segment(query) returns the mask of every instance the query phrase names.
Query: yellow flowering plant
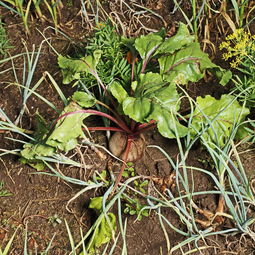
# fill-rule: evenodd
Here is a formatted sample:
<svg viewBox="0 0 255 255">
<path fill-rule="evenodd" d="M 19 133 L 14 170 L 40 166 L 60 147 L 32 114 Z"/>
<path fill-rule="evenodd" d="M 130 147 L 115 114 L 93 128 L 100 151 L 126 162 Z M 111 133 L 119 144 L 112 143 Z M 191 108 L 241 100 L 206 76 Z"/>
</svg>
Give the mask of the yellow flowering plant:
<svg viewBox="0 0 255 255">
<path fill-rule="evenodd" d="M 226 37 L 226 41 L 224 42 L 220 45 L 220 50 L 224 49 L 228 52 L 224 52 L 222 56 L 224 60 L 227 60 L 232 59 L 230 63 L 231 67 L 239 69 L 238 67 L 244 66 L 244 67 L 248 66 L 245 64 L 250 64 L 254 65 L 255 63 L 255 35 L 251 35 L 250 33 L 244 31 L 244 29 L 237 29 L 234 33 Z"/>
<path fill-rule="evenodd" d="M 231 60 L 230 61 L 230 66 L 235 69 L 242 72 L 244 74 L 243 76 L 237 75 L 234 76 L 233 81 L 236 85 L 235 88 L 239 95 L 241 92 L 241 97 L 242 101 L 246 101 L 248 106 L 253 107 L 255 106 L 255 35 L 252 35 L 248 32 L 244 31 L 244 29 L 236 29 L 233 34 L 231 34 L 226 37 L 226 41 L 222 42 L 219 48 L 225 51 L 222 55 L 222 58 L 227 61 Z"/>
</svg>

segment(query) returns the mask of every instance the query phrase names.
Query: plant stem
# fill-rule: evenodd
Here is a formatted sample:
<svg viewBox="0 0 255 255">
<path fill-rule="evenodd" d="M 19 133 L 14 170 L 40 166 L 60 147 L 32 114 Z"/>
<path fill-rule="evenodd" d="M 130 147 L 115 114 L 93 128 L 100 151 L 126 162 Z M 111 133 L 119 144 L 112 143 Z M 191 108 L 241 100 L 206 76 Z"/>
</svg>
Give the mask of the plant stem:
<svg viewBox="0 0 255 255">
<path fill-rule="evenodd" d="M 243 27 L 244 13 L 246 6 L 247 5 L 246 0 L 242 0 L 241 3 L 240 11 L 239 20 L 239 27 L 242 28 Z"/>
<path fill-rule="evenodd" d="M 134 79 L 135 69 L 135 66 L 136 58 L 132 56 L 132 63 L 131 76 L 131 83 Z"/>
<path fill-rule="evenodd" d="M 149 125 L 155 124 L 157 122 L 155 120 L 151 120 L 149 123 L 145 123 L 141 124 L 138 125 L 137 130 L 140 130 L 148 126 Z"/>
<path fill-rule="evenodd" d="M 101 105 L 107 109 L 114 114 L 117 119 L 121 121 L 123 121 L 123 120 L 119 114 L 110 107 L 104 103 L 100 101 L 97 101 L 97 104 Z"/>
<path fill-rule="evenodd" d="M 68 112 L 60 116 L 59 117 L 55 122 L 56 123 L 61 119 L 67 116 L 74 114 L 83 113 L 105 117 L 109 119 L 115 123 L 122 129 L 129 134 L 132 134 L 132 132 L 123 121 L 117 119 L 105 113 L 99 111 L 93 110 L 78 110 L 76 111 Z"/>
<path fill-rule="evenodd" d="M 166 73 L 170 72 L 172 69 L 180 64 L 190 60 L 195 60 L 193 61 L 200 60 L 200 58 L 194 57 L 188 57 L 186 58 L 185 58 L 179 61 L 174 64 L 166 71 L 164 72 Z"/>
<path fill-rule="evenodd" d="M 196 42 L 198 39 L 198 33 L 197 35 L 198 31 L 197 24 L 196 7 L 197 8 L 196 4 L 196 0 L 192 0 L 192 7 L 193 23 L 193 28 L 195 36 L 195 38 Z"/>
<path fill-rule="evenodd" d="M 123 173 L 125 169 L 128 156 L 128 154 L 129 154 L 132 142 L 133 139 L 129 137 L 128 138 L 126 148 L 124 154 L 123 161 L 124 161 L 122 165 L 121 169 L 118 175 L 113 189 L 111 194 L 113 195 L 117 188 L 121 180 L 122 176 Z"/>
<path fill-rule="evenodd" d="M 123 130 L 124 129 L 113 127 L 87 127 L 86 129 L 90 131 L 107 131 L 122 132 L 127 132 Z"/>
<path fill-rule="evenodd" d="M 160 45 L 161 44 L 157 45 L 148 52 L 143 62 L 142 68 L 140 73 L 143 74 L 145 71 L 147 65 L 150 59 L 153 54 L 158 48 Z"/>
</svg>

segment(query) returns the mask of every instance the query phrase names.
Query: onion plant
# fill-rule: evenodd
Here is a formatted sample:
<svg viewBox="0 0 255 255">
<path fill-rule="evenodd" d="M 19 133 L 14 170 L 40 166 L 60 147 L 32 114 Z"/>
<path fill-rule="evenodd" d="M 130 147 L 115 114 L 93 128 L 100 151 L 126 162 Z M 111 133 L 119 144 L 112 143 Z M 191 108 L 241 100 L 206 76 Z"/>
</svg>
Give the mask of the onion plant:
<svg viewBox="0 0 255 255">
<path fill-rule="evenodd" d="M 17 228 L 12 236 L 7 243 L 4 249 L 1 247 L 0 248 L 0 255 L 6 255 L 10 254 L 11 247 L 17 232 L 19 228 Z"/>
<path fill-rule="evenodd" d="M 234 8 L 234 12 L 236 20 L 236 24 L 237 23 L 239 28 L 241 28 L 243 27 L 246 13 L 245 12 L 249 2 L 248 0 L 242 0 L 238 1 L 234 0 L 231 0 L 231 2 Z"/>
</svg>

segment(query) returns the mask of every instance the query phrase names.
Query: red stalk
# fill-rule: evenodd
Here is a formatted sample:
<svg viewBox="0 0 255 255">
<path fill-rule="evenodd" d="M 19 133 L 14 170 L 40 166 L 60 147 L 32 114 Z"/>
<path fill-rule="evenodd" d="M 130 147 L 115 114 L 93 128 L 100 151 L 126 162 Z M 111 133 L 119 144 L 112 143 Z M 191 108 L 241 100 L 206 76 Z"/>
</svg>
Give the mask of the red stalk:
<svg viewBox="0 0 255 255">
<path fill-rule="evenodd" d="M 111 194 L 115 194 L 114 193 L 116 190 L 121 180 L 122 176 L 123 173 L 125 169 L 128 156 L 131 146 L 132 141 L 133 139 L 128 136 L 128 138 L 126 148 L 124 154 L 123 161 L 124 161 L 122 165 L 121 169 L 117 177 L 113 190 Z"/>
<path fill-rule="evenodd" d="M 78 111 L 68 112 L 60 116 L 59 117 L 55 122 L 56 122 L 65 117 L 73 114 L 80 113 L 86 113 L 94 115 L 96 115 L 108 118 L 109 119 L 115 123 L 122 129 L 126 132 L 130 134 L 133 132 L 126 126 L 126 125 L 123 121 L 115 119 L 115 118 L 105 113 L 99 111 L 93 110 L 76 110 Z"/>
<path fill-rule="evenodd" d="M 141 124 L 138 125 L 137 130 L 140 130 L 152 124 L 155 124 L 157 122 L 155 120 L 151 120 L 149 123 L 145 123 Z"/>
<path fill-rule="evenodd" d="M 148 130 L 156 127 L 156 123 L 152 123 L 154 124 L 151 124 L 143 128 L 138 130 L 138 131 L 133 134 L 135 136 L 141 134 L 143 132 L 144 132 Z"/>
<path fill-rule="evenodd" d="M 92 131 L 107 131 L 122 132 L 126 132 L 126 131 L 120 128 L 112 127 L 87 127 L 87 130 Z"/>
</svg>

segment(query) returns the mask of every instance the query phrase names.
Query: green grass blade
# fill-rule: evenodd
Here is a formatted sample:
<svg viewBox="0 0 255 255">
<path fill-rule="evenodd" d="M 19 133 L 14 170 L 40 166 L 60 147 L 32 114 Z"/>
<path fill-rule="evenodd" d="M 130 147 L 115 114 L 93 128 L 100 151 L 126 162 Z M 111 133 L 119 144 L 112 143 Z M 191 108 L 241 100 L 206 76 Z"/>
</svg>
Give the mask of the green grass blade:
<svg viewBox="0 0 255 255">
<path fill-rule="evenodd" d="M 17 228 L 12 236 L 9 240 L 4 250 L 2 251 L 0 248 L 0 255 L 8 255 L 12 244 L 17 232 L 19 228 Z"/>
</svg>

